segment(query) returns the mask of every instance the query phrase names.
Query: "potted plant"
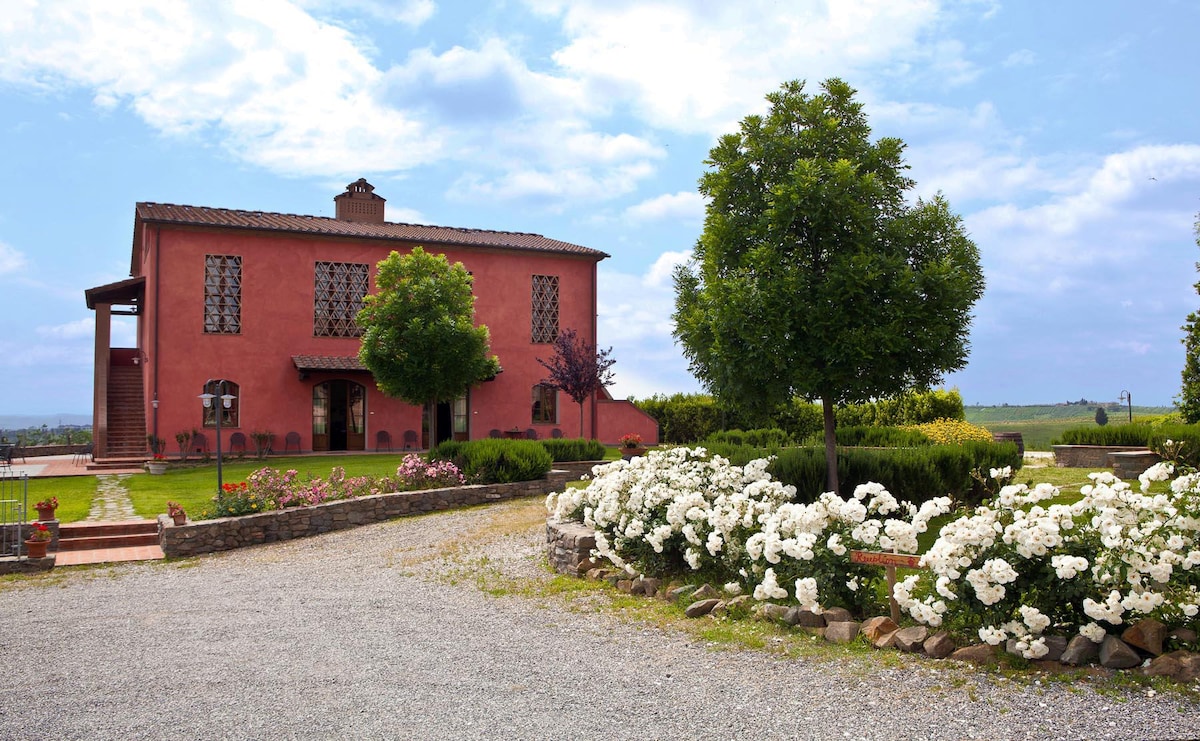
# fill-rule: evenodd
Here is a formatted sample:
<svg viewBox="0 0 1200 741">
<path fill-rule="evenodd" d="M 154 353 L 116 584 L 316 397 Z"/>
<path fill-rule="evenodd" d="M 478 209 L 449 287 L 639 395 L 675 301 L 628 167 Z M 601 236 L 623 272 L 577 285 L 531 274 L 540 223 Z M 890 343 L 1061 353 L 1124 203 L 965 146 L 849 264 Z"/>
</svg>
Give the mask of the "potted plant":
<svg viewBox="0 0 1200 741">
<path fill-rule="evenodd" d="M 152 460 L 148 461 L 146 465 L 150 473 L 154 475 L 160 475 L 166 472 L 167 467 L 167 463 L 165 455 L 161 453 L 155 453 Z"/>
<path fill-rule="evenodd" d="M 48 526 L 39 521 L 31 524 L 31 532 L 29 536 L 25 541 L 27 557 L 31 559 L 41 559 L 47 557 L 47 550 L 53 537 L 53 534 Z"/>
<path fill-rule="evenodd" d="M 185 430 L 176 433 L 174 437 L 178 445 L 180 461 L 187 461 L 188 449 L 192 440 L 192 432 Z"/>
<path fill-rule="evenodd" d="M 633 457 L 642 455 L 646 452 L 646 448 L 642 446 L 642 437 L 636 433 L 629 433 L 619 438 L 620 449 L 623 459 L 628 460 Z"/>
<path fill-rule="evenodd" d="M 172 519 L 176 526 L 181 526 L 186 524 L 186 513 L 183 507 L 179 503 L 168 501 L 167 506 L 167 513 Z"/>
<path fill-rule="evenodd" d="M 55 519 L 55 511 L 58 505 L 58 501 L 56 497 L 51 497 L 35 503 L 35 507 L 38 513 L 38 521 L 50 521 Z"/>
<path fill-rule="evenodd" d="M 151 453 L 154 455 L 165 453 L 166 449 L 166 440 L 153 434 L 147 434 L 147 442 Z"/>
</svg>

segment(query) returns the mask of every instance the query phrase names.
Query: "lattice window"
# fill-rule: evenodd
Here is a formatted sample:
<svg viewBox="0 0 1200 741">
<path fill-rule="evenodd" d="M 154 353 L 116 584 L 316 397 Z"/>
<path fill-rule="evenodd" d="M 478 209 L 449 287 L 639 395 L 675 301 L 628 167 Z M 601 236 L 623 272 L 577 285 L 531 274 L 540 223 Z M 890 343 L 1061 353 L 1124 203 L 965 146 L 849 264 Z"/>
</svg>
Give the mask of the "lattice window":
<svg viewBox="0 0 1200 741">
<path fill-rule="evenodd" d="M 539 384 L 532 387 L 532 403 L 531 418 L 533 423 L 557 423 L 557 390 L 553 387 L 547 385 Z"/>
<path fill-rule="evenodd" d="M 559 276 L 532 275 L 532 343 L 552 343 L 557 339 L 559 327 Z"/>
<path fill-rule="evenodd" d="M 204 331 L 208 333 L 239 334 L 241 330 L 240 310 L 241 306 L 242 260 L 241 256 L 217 255 L 205 255 L 205 276 Z"/>
<path fill-rule="evenodd" d="M 361 330 L 354 321 L 363 304 L 363 298 L 369 291 L 369 266 L 364 264 L 329 262 L 317 262 L 315 270 L 314 315 L 314 335 L 333 337 L 361 337 Z"/>
</svg>

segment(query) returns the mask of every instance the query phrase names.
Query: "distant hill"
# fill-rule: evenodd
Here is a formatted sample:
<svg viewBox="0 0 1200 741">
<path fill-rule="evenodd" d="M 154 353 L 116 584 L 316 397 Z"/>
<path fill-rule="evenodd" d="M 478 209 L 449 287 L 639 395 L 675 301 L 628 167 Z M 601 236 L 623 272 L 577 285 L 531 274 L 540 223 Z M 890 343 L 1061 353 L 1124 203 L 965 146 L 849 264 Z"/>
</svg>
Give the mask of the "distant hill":
<svg viewBox="0 0 1200 741">
<path fill-rule="evenodd" d="M 90 426 L 92 422 L 91 414 L 79 414 L 61 413 L 59 414 L 29 415 L 0 415 L 0 429 L 20 429 L 45 426 L 52 428 L 62 425 L 79 426 Z"/>
<path fill-rule="evenodd" d="M 1096 406 L 1104 406 L 1112 423 L 1126 422 L 1128 411 L 1127 407 L 1114 402 L 1084 405 L 1078 404 L 988 406 L 966 406 L 964 409 L 966 420 L 972 423 L 986 425 L 1001 422 L 1015 422 L 1064 421 L 1077 419 L 1090 421 L 1094 419 Z M 1162 415 L 1177 411 L 1174 406 L 1138 406 L 1134 405 L 1132 411 L 1135 423 L 1140 416 Z"/>
</svg>

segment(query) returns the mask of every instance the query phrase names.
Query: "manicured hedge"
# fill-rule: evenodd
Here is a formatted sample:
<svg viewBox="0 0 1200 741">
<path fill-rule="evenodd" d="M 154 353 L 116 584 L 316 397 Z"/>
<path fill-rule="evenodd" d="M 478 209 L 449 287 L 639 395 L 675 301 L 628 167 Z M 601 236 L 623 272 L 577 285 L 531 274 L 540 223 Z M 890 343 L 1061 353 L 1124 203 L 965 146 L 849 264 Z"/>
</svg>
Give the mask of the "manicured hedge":
<svg viewBox="0 0 1200 741">
<path fill-rule="evenodd" d="M 540 441 L 555 462 L 580 461 L 596 461 L 605 459 L 606 448 L 600 441 L 581 438 L 559 439 L 552 438 Z"/>
<path fill-rule="evenodd" d="M 551 470 L 553 461 L 550 453 L 541 441 L 529 440 L 488 439 L 465 442 L 445 441 L 429 452 L 430 459 L 451 460 L 471 483 L 508 483 L 538 479 L 544 476 Z"/>
</svg>

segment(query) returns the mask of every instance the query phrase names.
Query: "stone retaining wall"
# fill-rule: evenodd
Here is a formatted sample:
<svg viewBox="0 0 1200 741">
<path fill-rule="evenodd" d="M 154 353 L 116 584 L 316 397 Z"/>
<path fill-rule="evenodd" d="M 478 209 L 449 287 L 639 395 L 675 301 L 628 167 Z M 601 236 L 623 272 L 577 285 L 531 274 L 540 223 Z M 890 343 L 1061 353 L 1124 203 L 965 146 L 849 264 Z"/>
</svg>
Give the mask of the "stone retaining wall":
<svg viewBox="0 0 1200 741">
<path fill-rule="evenodd" d="M 83 453 L 87 450 L 88 444 L 77 444 L 67 445 L 22 446 L 18 448 L 14 455 L 15 458 L 30 458 L 48 456 L 71 455 Z"/>
<path fill-rule="evenodd" d="M 1107 455 L 1116 452 L 1150 452 L 1146 446 L 1101 446 L 1079 445 L 1054 445 L 1053 449 L 1057 466 L 1061 467 L 1082 468 L 1105 468 L 1111 465 Z"/>
<path fill-rule="evenodd" d="M 594 565 L 590 558 L 590 552 L 596 546 L 595 531 L 577 522 L 561 522 L 548 520 L 546 528 L 547 536 L 547 556 L 551 566 L 556 572 L 576 576 L 581 576 Z"/>
<path fill-rule="evenodd" d="M 565 471 L 568 475 L 567 480 L 572 481 L 579 480 L 583 475 L 591 476 L 592 467 L 612 462 L 600 460 L 601 461 L 568 461 L 556 462 L 553 464 L 556 469 Z"/>
<path fill-rule="evenodd" d="M 184 557 L 314 535 L 421 513 L 532 496 L 541 496 L 564 489 L 568 476 L 564 471 L 554 470 L 542 479 L 508 484 L 479 485 L 374 495 L 316 505 L 243 516 L 191 522 L 177 527 L 165 513 L 158 517 L 160 542 L 166 557 Z"/>
<path fill-rule="evenodd" d="M 1157 454 L 1151 451 L 1132 451 L 1128 452 L 1116 452 L 1108 454 L 1108 459 L 1115 475 L 1124 480 L 1135 479 L 1152 466 L 1159 462 L 1160 458 Z"/>
</svg>

